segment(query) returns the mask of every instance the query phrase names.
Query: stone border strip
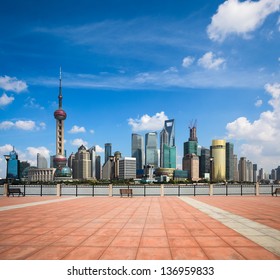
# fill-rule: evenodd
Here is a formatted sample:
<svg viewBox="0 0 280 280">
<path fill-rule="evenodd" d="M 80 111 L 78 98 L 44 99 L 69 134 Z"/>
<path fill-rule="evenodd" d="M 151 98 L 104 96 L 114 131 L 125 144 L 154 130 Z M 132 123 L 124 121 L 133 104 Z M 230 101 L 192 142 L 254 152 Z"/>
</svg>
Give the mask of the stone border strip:
<svg viewBox="0 0 280 280">
<path fill-rule="evenodd" d="M 273 253 L 280 256 L 280 231 L 267 226 L 262 224 L 232 213 L 196 200 L 188 197 L 182 197 L 181 195 L 180 199 L 186 203 L 192 206 L 220 222 L 226 226 L 232 229 L 254 242 Z"/>
<path fill-rule="evenodd" d="M 0 211 L 5 211 L 15 209 L 23 208 L 31 206 L 41 205 L 50 203 L 59 202 L 70 200 L 81 198 L 84 198 L 82 197 L 69 197 L 67 198 L 63 198 L 48 200 L 41 201 L 35 202 L 26 203 L 22 204 L 12 205 L 0 207 Z"/>
</svg>

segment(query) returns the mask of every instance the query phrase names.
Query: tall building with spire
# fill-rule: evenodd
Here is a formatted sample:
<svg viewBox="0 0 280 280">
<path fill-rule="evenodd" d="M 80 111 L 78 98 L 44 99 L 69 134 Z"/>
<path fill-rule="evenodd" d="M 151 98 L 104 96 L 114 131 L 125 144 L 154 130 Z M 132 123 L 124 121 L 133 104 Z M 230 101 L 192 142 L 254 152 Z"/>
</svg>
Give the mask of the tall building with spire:
<svg viewBox="0 0 280 280">
<path fill-rule="evenodd" d="M 166 120 L 164 124 L 164 127 L 160 134 L 160 166 L 164 168 L 176 168 L 176 156 L 175 135 L 175 120 L 173 119 L 171 120 Z"/>
<path fill-rule="evenodd" d="M 60 69 L 59 88 L 59 92 L 58 99 L 59 105 L 58 109 L 54 112 L 54 116 L 56 120 L 56 153 L 54 157 L 53 158 L 53 167 L 57 169 L 56 170 L 54 174 L 54 180 L 57 181 L 63 181 L 72 179 L 72 169 L 67 166 L 67 160 L 65 151 L 64 146 L 64 120 L 65 120 L 67 116 L 65 111 L 63 110 L 62 105 L 62 98 L 63 100 L 62 91 L 62 76 L 61 67 Z"/>
<path fill-rule="evenodd" d="M 64 121 L 67 117 L 66 113 L 62 108 L 62 98 L 63 100 L 62 91 L 62 75 L 61 68 L 60 68 L 59 89 L 58 102 L 59 100 L 59 108 L 54 112 L 54 116 L 56 120 L 56 154 L 54 158 L 53 159 L 53 166 L 56 168 L 62 168 L 62 167 L 66 166 L 67 160 L 65 156 L 64 143 Z"/>
<path fill-rule="evenodd" d="M 191 121 L 189 128 L 189 138 L 187 142 L 184 142 L 184 156 L 188 154 L 193 154 L 198 155 L 198 139 L 196 134 L 197 130 L 197 122 L 195 121 Z"/>
</svg>

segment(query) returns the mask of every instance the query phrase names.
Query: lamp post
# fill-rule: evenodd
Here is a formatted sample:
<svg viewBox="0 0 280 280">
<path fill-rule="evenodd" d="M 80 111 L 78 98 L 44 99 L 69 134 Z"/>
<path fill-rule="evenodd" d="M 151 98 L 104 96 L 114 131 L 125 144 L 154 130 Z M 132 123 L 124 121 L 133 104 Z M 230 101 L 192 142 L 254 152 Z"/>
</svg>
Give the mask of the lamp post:
<svg viewBox="0 0 280 280">
<path fill-rule="evenodd" d="M 210 181 L 213 182 L 214 174 L 214 158 L 212 157 L 210 157 Z"/>
<path fill-rule="evenodd" d="M 8 163 L 10 159 L 10 155 L 4 155 L 4 156 L 6 160 L 6 164 L 7 162 L 6 167 L 6 182 L 8 185 Z"/>
</svg>

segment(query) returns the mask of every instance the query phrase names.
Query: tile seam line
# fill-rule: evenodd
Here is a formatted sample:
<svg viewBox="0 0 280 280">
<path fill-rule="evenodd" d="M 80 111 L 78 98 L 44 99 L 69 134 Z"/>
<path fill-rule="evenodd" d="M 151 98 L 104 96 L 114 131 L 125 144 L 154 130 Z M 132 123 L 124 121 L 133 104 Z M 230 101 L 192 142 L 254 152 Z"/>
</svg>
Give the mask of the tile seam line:
<svg viewBox="0 0 280 280">
<path fill-rule="evenodd" d="M 274 229 L 268 226 L 258 223 L 246 218 L 232 213 L 219 208 L 191 198 L 187 197 L 178 197 L 183 201 L 188 204 L 192 206 L 211 217 L 220 222 L 229 228 L 234 230 L 243 236 L 244 236 L 267 250 L 280 257 L 280 251 L 279 240 L 270 235 L 265 234 L 257 228 L 245 225 L 247 221 L 256 225 L 260 225 L 266 229 L 271 229 L 278 232 L 280 237 L 280 231 Z M 259 232 L 259 235 L 251 235 L 244 233 L 241 229 L 232 227 L 229 223 L 233 223 L 231 222 L 236 222 L 241 224 L 243 229 L 252 229 Z M 267 237 L 267 236 L 275 243 L 269 246 L 255 237 L 260 237 L 258 236 Z M 228 222 L 224 220 L 225 218 L 231 221 Z M 223 215 L 222 218 L 215 215 Z M 240 223 L 239 218 L 241 221 Z M 229 217 L 226 216 L 229 215 Z"/>
<path fill-rule="evenodd" d="M 27 207 L 41 205 L 58 202 L 62 202 L 70 200 L 84 198 L 84 197 L 70 197 L 66 198 L 56 199 L 40 201 L 27 203 L 21 204 L 12 205 L 8 206 L 4 206 L 0 207 L 0 212 L 3 211 L 5 211 L 19 209 Z"/>
</svg>

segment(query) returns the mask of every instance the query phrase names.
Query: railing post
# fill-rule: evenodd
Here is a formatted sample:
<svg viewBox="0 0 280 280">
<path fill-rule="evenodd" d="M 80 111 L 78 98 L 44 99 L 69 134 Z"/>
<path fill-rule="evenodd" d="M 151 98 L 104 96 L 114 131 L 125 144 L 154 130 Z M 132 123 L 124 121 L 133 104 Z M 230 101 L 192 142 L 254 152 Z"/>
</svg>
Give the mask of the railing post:
<svg viewBox="0 0 280 280">
<path fill-rule="evenodd" d="M 243 188 L 241 183 L 241 196 L 243 196 Z"/>
<path fill-rule="evenodd" d="M 94 194 L 95 185 L 93 185 L 92 188 L 92 196 L 94 196 L 95 192 Z"/>
<path fill-rule="evenodd" d="M 144 198 L 146 195 L 146 184 L 144 184 Z"/>
<path fill-rule="evenodd" d="M 196 196 L 196 187 L 193 183 L 194 192 L 194 196 Z"/>
<path fill-rule="evenodd" d="M 161 186 L 160 196 L 164 196 L 164 185 L 163 184 L 159 185 Z"/>
<path fill-rule="evenodd" d="M 180 187 L 181 187 L 179 183 L 178 185 L 178 196 L 180 196 L 181 190 L 180 192 Z"/>
<path fill-rule="evenodd" d="M 61 196 L 61 184 L 56 184 L 57 192 L 57 196 Z"/>
<path fill-rule="evenodd" d="M 42 189 L 43 187 L 41 183 L 40 192 L 40 196 L 42 196 Z"/>
<path fill-rule="evenodd" d="M 7 198 L 8 194 L 8 184 L 6 183 L 5 182 L 3 192 L 3 196 L 6 196 Z"/>
<path fill-rule="evenodd" d="M 228 184 L 226 183 L 225 187 L 226 185 L 226 196 L 228 196 Z"/>
<path fill-rule="evenodd" d="M 108 194 L 111 198 L 113 195 L 113 185 L 111 184 L 109 184 L 109 194 Z"/>
<path fill-rule="evenodd" d="M 260 188 L 259 183 L 260 182 L 256 182 L 255 189 L 255 195 L 258 196 L 260 195 L 260 191 L 259 186 Z"/>
<path fill-rule="evenodd" d="M 78 195 L 78 185 L 76 183 L 76 187 L 75 194 L 77 198 Z"/>
<path fill-rule="evenodd" d="M 209 184 L 209 195 L 212 196 L 213 196 L 213 184 Z"/>
</svg>

